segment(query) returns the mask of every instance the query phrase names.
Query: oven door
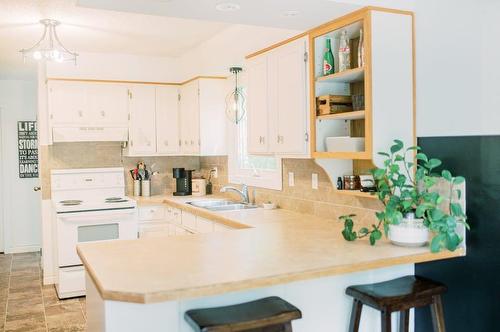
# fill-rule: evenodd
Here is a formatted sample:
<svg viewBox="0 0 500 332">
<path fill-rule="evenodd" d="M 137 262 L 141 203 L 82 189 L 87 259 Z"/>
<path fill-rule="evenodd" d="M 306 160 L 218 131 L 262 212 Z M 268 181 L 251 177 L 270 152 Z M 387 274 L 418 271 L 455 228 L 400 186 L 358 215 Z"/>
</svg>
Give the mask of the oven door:
<svg viewBox="0 0 500 332">
<path fill-rule="evenodd" d="M 80 243 L 95 242 L 100 241 L 124 239 L 136 239 L 138 234 L 137 221 L 137 209 L 131 209 L 94 211 L 90 212 L 63 213 L 57 215 L 58 259 L 58 266 L 61 267 L 73 266 L 83 264 L 77 255 L 76 246 Z"/>
</svg>

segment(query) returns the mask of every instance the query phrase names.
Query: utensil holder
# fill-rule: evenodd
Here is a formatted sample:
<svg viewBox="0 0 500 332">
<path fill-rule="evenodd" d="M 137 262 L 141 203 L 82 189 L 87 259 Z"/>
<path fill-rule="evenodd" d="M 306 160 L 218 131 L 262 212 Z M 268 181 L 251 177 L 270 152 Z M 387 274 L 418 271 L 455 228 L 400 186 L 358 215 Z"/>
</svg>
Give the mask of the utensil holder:
<svg viewBox="0 0 500 332">
<path fill-rule="evenodd" d="M 149 197 L 151 194 L 151 184 L 150 180 L 142 180 L 141 183 L 141 195 L 145 197 Z"/>
<path fill-rule="evenodd" d="M 140 196 L 141 194 L 141 181 L 139 180 L 134 180 L 133 183 L 133 196 Z"/>
</svg>

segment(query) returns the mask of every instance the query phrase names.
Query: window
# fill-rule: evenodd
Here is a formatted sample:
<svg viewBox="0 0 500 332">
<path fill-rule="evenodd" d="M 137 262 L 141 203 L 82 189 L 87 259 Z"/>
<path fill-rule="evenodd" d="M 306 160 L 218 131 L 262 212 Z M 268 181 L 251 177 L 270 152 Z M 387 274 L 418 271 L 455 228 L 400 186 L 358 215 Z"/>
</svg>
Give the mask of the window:
<svg viewBox="0 0 500 332">
<path fill-rule="evenodd" d="M 228 174 L 230 183 L 245 184 L 258 187 L 278 190 L 282 190 L 282 164 L 280 158 L 273 156 L 263 156 L 249 155 L 247 148 L 247 118 L 245 114 L 243 119 L 237 124 L 229 123 L 229 139 Z"/>
</svg>

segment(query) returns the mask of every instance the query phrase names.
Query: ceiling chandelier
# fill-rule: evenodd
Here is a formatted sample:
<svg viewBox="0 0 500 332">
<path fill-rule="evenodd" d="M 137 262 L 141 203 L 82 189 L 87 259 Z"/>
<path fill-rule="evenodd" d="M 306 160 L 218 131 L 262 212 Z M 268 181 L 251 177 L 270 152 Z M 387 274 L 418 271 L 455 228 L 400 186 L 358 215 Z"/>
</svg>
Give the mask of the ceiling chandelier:
<svg viewBox="0 0 500 332">
<path fill-rule="evenodd" d="M 233 122 L 237 124 L 242 120 L 245 114 L 245 99 L 244 94 L 241 87 L 238 87 L 238 73 L 242 72 L 242 67 L 231 67 L 229 71 L 235 75 L 235 87 L 233 91 L 226 97 L 226 113 L 228 118 Z"/>
<path fill-rule="evenodd" d="M 56 28 L 60 23 L 59 21 L 50 19 L 43 19 L 39 22 L 44 26 L 44 31 L 42 36 L 36 44 L 30 48 L 19 50 L 23 54 L 23 58 L 25 62 L 28 57 L 31 57 L 36 60 L 44 60 L 60 62 L 73 61 L 76 66 L 76 61 L 78 54 L 70 51 L 62 44 L 57 35 Z"/>
</svg>

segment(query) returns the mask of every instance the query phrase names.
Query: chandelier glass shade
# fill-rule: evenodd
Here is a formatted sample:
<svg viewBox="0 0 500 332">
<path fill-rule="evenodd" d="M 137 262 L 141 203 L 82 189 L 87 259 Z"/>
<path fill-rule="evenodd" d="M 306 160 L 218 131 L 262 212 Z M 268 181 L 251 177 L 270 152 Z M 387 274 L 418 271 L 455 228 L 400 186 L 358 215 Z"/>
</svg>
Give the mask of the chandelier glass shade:
<svg viewBox="0 0 500 332">
<path fill-rule="evenodd" d="M 44 27 L 44 31 L 41 38 L 36 44 L 29 48 L 20 50 L 23 56 L 24 61 L 26 62 L 27 58 L 32 58 L 35 60 L 43 60 L 61 62 L 73 61 L 76 66 L 76 61 L 78 54 L 70 51 L 62 44 L 57 35 L 56 28 L 60 23 L 59 21 L 50 19 L 43 19 L 39 21 Z"/>
<path fill-rule="evenodd" d="M 231 67 L 229 71 L 235 75 L 235 87 L 233 91 L 227 95 L 226 100 L 226 114 L 229 120 L 237 124 L 242 120 L 246 112 L 245 107 L 245 97 L 242 88 L 238 87 L 238 73 L 242 71 L 242 67 Z"/>
</svg>

